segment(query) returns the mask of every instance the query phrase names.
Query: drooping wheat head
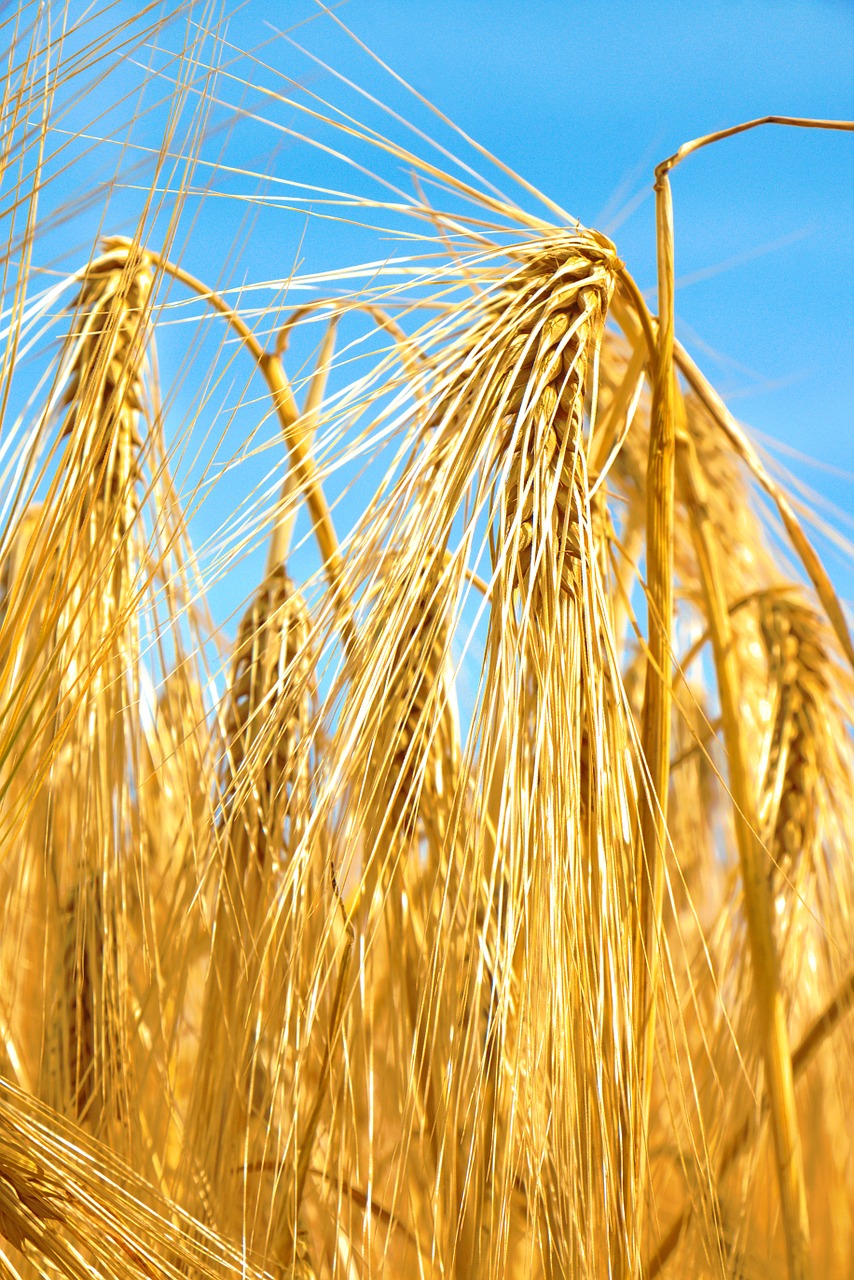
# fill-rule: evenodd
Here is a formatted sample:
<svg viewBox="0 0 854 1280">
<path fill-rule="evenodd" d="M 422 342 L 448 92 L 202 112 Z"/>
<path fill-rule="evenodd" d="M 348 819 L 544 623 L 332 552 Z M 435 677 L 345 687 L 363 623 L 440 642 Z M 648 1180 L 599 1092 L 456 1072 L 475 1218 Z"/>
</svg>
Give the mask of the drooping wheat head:
<svg viewBox="0 0 854 1280">
<path fill-rule="evenodd" d="M 64 402 L 68 409 L 61 434 L 71 442 L 65 464 L 70 474 L 70 482 L 86 514 L 92 514 L 98 499 L 114 509 L 119 534 L 128 533 L 137 507 L 134 491 L 140 476 L 139 453 L 143 443 L 138 423 L 144 406 L 144 367 L 150 335 L 149 303 L 154 277 L 150 262 L 142 252 L 113 247 L 108 239 L 101 254 L 88 266 L 74 303 L 75 319 L 68 340 L 69 370 Z"/>
<path fill-rule="evenodd" d="M 821 836 L 821 806 L 817 799 L 820 781 L 828 772 L 827 764 L 833 748 L 827 738 L 827 716 L 831 702 L 830 663 L 822 621 L 815 608 L 795 592 L 769 594 L 762 602 L 762 631 L 768 655 L 772 719 L 760 812 L 770 857 L 769 877 L 778 891 L 788 881 L 798 881 L 803 873 L 809 874 Z"/>
<path fill-rule="evenodd" d="M 134 872 L 134 806 L 129 779 L 138 687 L 134 613 L 142 546 L 138 525 L 143 377 L 150 330 L 148 316 L 153 276 L 144 255 L 107 248 L 84 272 L 61 362 L 66 408 L 56 482 L 46 503 L 48 527 L 57 546 L 57 588 L 50 598 L 53 685 L 47 691 L 54 740 L 45 756 L 53 759 L 47 782 L 50 819 L 43 848 L 39 851 L 55 895 L 57 991 L 67 993 L 68 1007 L 56 1002 L 52 1049 L 45 1059 L 47 1092 L 57 1106 L 82 1119 L 81 1104 L 95 1133 L 111 1133 L 113 1142 L 130 1141 L 135 1126 L 129 1079 L 133 1060 L 128 967 L 140 918 L 139 878 Z"/>
<path fill-rule="evenodd" d="M 523 1185 L 547 1270 L 578 1267 L 581 1257 L 636 1256 L 638 1246 L 620 1213 L 627 1111 L 618 1101 L 628 1088 L 626 1006 L 603 1013 L 600 983 L 627 989 L 627 952 L 612 944 L 626 938 L 629 820 L 632 786 L 627 770 L 629 730 L 591 520 L 586 463 L 588 417 L 595 417 L 598 354 L 619 264 L 609 243 L 592 232 L 560 232 L 509 253 L 509 265 L 490 263 L 452 346 L 438 355 L 425 453 L 414 465 L 426 479 L 415 513 L 446 539 L 450 518 L 470 485 L 489 514 L 493 570 L 487 653 L 475 732 L 483 735 L 474 786 L 493 793 L 489 823 L 472 829 L 460 855 L 460 877 L 472 892 L 460 919 L 474 925 L 483 954 L 468 995 L 472 1005 L 453 1045 L 449 1110 L 460 1144 L 461 1219 L 449 1254 L 469 1275 L 506 1265 L 519 1186 Z M 603 1060 L 615 1124 L 611 1130 L 589 1104 Z M 603 1197 L 589 1172 L 600 1161 L 612 1172 Z M 559 939 L 556 949 L 541 953 L 529 940 L 543 935 Z M 605 979 L 599 960 L 604 953 L 614 977 Z M 464 958 L 468 953 L 465 927 L 457 941 Z M 603 860 L 604 846 L 621 851 Z"/>
<path fill-rule="evenodd" d="M 310 620 L 305 604 L 281 566 L 269 574 L 240 623 L 224 708 L 225 747 L 222 762 L 218 821 L 212 832 L 215 875 L 215 909 L 200 1029 L 200 1042 L 185 1140 L 184 1161 L 190 1185 L 196 1184 L 200 1209 L 210 1220 L 242 1231 L 282 1267 L 299 1244 L 292 1193 L 299 1106 L 291 1094 L 297 1062 L 308 1052 L 304 1005 L 312 983 L 317 981 L 324 941 L 316 926 L 323 873 L 312 866 L 304 839 L 311 813 L 311 707 L 314 679 Z"/>
</svg>

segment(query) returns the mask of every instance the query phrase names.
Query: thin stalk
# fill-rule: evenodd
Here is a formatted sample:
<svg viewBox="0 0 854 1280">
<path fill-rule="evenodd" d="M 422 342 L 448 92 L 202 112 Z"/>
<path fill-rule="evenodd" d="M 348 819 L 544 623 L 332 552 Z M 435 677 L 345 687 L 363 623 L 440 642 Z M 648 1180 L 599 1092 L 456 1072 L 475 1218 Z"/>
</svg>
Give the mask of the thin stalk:
<svg viewBox="0 0 854 1280">
<path fill-rule="evenodd" d="M 852 971 L 831 1001 L 816 1018 L 800 1042 L 792 1057 L 792 1070 L 795 1081 L 800 1080 L 820 1049 L 854 1005 L 854 971 Z M 655 1280 L 668 1262 L 693 1214 L 693 1205 L 689 1202 L 669 1228 L 644 1271 L 644 1280 Z M 718 1173 L 719 1178 L 723 1176 L 744 1148 L 752 1129 L 751 1119 L 747 1117 L 732 1133 L 724 1145 Z"/>
<path fill-rule="evenodd" d="M 720 701 L 724 741 L 729 763 L 729 784 L 739 855 L 753 976 L 754 1001 L 765 1068 L 790 1280 L 807 1280 L 811 1273 L 805 1181 L 795 1102 L 793 1070 L 773 921 L 773 910 L 763 846 L 759 837 L 749 762 L 743 738 L 738 698 L 738 673 L 735 662 L 730 615 L 721 578 L 704 481 L 697 462 L 692 441 L 680 435 L 678 455 L 680 482 L 684 485 L 709 622 Z"/>
<path fill-rule="evenodd" d="M 673 212 L 669 180 L 656 172 L 657 247 L 659 287 L 659 315 L 656 356 L 654 363 L 647 482 L 647 527 L 646 550 L 648 571 L 649 643 L 641 727 L 641 755 L 646 774 L 640 789 L 640 837 L 636 874 L 638 919 L 635 949 L 635 1034 L 638 1056 L 639 1100 L 639 1153 L 643 1151 L 651 1096 L 664 878 L 664 865 L 670 761 L 672 686 L 672 650 L 675 438 L 673 353 L 674 320 Z M 645 1179 L 642 1169 L 638 1171 L 637 1195 L 642 1215 Z"/>
<path fill-rule="evenodd" d="M 841 131 L 854 131 L 854 122 L 835 120 L 769 115 L 745 122 L 720 130 L 685 143 L 674 154 L 659 165 L 656 172 L 666 174 L 689 155 L 706 146 L 764 125 L 774 125 L 792 127 Z"/>
</svg>

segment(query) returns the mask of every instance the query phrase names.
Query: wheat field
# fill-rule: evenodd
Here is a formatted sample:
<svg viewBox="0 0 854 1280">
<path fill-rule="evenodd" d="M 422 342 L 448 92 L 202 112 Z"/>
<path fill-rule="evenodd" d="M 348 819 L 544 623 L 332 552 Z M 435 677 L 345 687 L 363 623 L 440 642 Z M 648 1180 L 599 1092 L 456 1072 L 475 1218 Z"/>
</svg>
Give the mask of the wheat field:
<svg viewBox="0 0 854 1280">
<path fill-rule="evenodd" d="M 786 486 L 683 345 L 674 316 L 674 172 L 753 130 L 833 132 L 843 166 L 852 124 L 767 116 L 690 142 L 655 168 L 658 299 L 644 295 L 612 239 L 576 220 L 462 134 L 456 154 L 326 66 L 322 81 L 279 74 L 273 56 L 236 48 L 215 5 L 88 9 L 23 3 L 3 12 L 3 287 L 0 458 L 0 1273 L 5 1277 L 269 1277 L 319 1280 L 422 1276 L 464 1280 L 662 1277 L 846 1277 L 854 1273 L 854 861 L 854 655 L 846 607 L 816 547 L 822 529 L 851 557 L 844 530 Z M 307 227 L 299 261 L 270 261 L 271 280 L 247 280 L 212 253 L 203 279 L 186 249 L 197 209 L 229 186 L 250 240 L 260 207 L 279 201 Z M 255 170 L 230 164 L 230 130 L 246 149 L 283 145 L 282 188 L 254 190 Z M 350 265 L 330 267 L 321 239 L 328 224 L 353 238 Z M 242 104 L 255 72 L 265 85 L 265 118 Z M 157 147 L 118 126 L 147 119 Z"/>
</svg>

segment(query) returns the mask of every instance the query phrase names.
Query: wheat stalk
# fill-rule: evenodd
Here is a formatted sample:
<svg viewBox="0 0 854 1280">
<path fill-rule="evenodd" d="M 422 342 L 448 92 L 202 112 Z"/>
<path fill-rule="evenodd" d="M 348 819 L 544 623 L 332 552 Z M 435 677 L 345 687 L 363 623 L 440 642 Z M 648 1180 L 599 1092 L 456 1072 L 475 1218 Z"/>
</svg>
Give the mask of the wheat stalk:
<svg viewBox="0 0 854 1280">
<path fill-rule="evenodd" d="M 132 697 L 136 643 L 133 627 L 141 437 L 140 428 L 152 273 L 143 256 L 107 246 L 83 273 L 59 364 L 67 412 L 60 432 L 58 465 L 44 502 L 27 516 L 38 536 L 26 537 L 27 523 L 19 526 L 20 559 L 4 605 L 6 635 L 24 646 L 12 651 L 5 673 L 5 742 L 17 755 L 13 776 L 19 783 L 4 818 L 7 823 L 24 820 L 20 867 L 31 902 L 42 902 L 41 973 L 54 995 L 38 997 L 56 1024 L 43 1030 L 51 1052 L 30 1045 L 29 1068 L 61 1109 L 83 1118 L 97 1131 L 131 1129 L 128 976 L 131 877 L 124 847 L 130 806 L 126 773 L 127 706 Z"/>
<path fill-rule="evenodd" d="M 270 1274 L 245 1253 L 190 1218 L 160 1194 L 105 1147 L 92 1141 L 58 1115 L 4 1083 L 0 1087 L 0 1233 L 27 1261 L 36 1275 L 56 1273 L 79 1280 L 174 1280 L 191 1274 L 207 1280 L 241 1273 L 254 1280 Z"/>
</svg>

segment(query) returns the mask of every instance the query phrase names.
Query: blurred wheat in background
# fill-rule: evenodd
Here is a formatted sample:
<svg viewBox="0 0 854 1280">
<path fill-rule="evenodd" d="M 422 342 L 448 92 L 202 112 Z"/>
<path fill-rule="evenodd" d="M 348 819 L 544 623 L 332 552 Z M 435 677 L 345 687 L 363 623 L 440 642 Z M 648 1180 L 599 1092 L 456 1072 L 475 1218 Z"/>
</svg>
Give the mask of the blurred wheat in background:
<svg viewBox="0 0 854 1280">
<path fill-rule="evenodd" d="M 25 4 L 5 11 L 0 566 L 0 1267 L 5 1277 L 489 1277 L 848 1276 L 854 1273 L 854 1017 L 854 657 L 845 610 L 815 548 L 811 515 L 777 480 L 674 331 L 671 170 L 695 145 L 657 168 L 659 301 L 655 315 L 610 238 L 585 228 L 460 134 L 455 152 L 307 54 L 301 78 L 278 70 L 273 50 L 240 51 L 215 5 L 117 10 Z M 259 212 L 274 206 L 304 227 L 298 263 L 266 250 L 268 280 L 234 274 Z M 192 251 L 197 209 L 226 196 L 247 211 L 230 261 Z M 353 265 L 329 267 L 320 235 L 330 222 L 353 236 Z M 279 157 L 273 189 L 230 146 Z"/>
</svg>

